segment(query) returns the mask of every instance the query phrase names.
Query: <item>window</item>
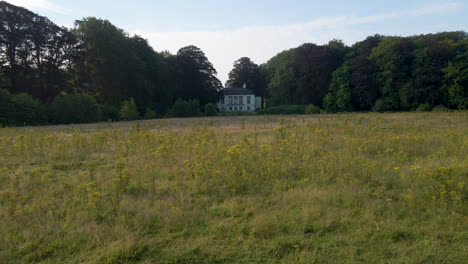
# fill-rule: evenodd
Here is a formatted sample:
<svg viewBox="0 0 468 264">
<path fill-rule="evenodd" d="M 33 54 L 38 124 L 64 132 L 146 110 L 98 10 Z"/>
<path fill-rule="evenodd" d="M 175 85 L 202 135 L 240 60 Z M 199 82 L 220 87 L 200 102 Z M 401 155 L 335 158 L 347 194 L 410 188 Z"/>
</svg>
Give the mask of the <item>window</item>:
<svg viewBox="0 0 468 264">
<path fill-rule="evenodd" d="M 239 107 L 239 110 L 242 111 L 243 109 L 243 107 Z"/>
<path fill-rule="evenodd" d="M 229 104 L 232 105 L 233 103 L 233 97 L 231 96 L 229 96 Z"/>
<path fill-rule="evenodd" d="M 243 102 L 243 96 L 239 96 L 239 104 L 241 104 L 242 106 Z"/>
<path fill-rule="evenodd" d="M 225 104 L 225 98 L 223 95 L 221 98 L 221 104 Z"/>
<path fill-rule="evenodd" d="M 251 104 L 251 96 L 247 96 L 247 104 Z M 249 110 L 250 110 L 250 109 L 249 108 Z"/>
<path fill-rule="evenodd" d="M 232 107 L 229 107 L 229 110 L 232 111 Z"/>
<path fill-rule="evenodd" d="M 249 107 L 248 105 L 247 110 L 251 110 L 250 105 Z M 248 98 L 249 98 L 249 97 L 248 96 Z"/>
<path fill-rule="evenodd" d="M 239 109 L 236 107 L 234 107 L 234 110 L 237 111 Z"/>
</svg>

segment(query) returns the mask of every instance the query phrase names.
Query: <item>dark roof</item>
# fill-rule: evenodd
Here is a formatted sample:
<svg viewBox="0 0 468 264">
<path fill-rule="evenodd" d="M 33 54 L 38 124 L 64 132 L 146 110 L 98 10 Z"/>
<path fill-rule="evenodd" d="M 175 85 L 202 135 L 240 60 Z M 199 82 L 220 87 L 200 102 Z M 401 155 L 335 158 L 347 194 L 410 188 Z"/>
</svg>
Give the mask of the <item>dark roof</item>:
<svg viewBox="0 0 468 264">
<path fill-rule="evenodd" d="M 249 89 L 243 88 L 226 88 L 222 90 L 225 96 L 226 95 L 254 95 L 253 91 Z"/>
</svg>

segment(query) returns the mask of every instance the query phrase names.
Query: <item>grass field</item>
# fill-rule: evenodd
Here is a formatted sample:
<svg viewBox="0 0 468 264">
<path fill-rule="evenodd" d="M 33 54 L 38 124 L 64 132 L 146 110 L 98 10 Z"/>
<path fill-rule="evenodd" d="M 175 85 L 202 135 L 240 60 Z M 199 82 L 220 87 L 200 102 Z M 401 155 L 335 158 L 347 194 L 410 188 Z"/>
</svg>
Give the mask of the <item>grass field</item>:
<svg viewBox="0 0 468 264">
<path fill-rule="evenodd" d="M 468 253 L 468 112 L 453 113 L 344 114 L 285 117 L 225 117 L 206 119 L 180 119 L 147 121 L 136 123 L 107 123 L 92 125 L 0 129 L 0 263 L 162 263 L 166 264 L 239 263 L 466 263 Z"/>
</svg>

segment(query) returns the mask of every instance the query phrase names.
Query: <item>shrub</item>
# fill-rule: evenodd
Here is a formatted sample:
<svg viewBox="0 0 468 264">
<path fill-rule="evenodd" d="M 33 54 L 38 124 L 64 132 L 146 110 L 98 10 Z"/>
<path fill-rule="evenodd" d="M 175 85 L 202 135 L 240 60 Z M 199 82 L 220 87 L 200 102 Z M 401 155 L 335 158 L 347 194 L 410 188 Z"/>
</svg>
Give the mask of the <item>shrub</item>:
<svg viewBox="0 0 468 264">
<path fill-rule="evenodd" d="M 205 115 L 208 116 L 217 116 L 219 111 L 218 111 L 217 107 L 214 104 L 210 103 L 205 105 Z"/>
<path fill-rule="evenodd" d="M 450 112 L 450 109 L 449 109 L 442 105 L 439 105 L 435 106 L 432 110 L 432 112 Z"/>
<path fill-rule="evenodd" d="M 169 117 L 192 117 L 199 116 L 200 114 L 199 104 L 198 100 L 190 100 L 186 101 L 179 99 L 174 104 L 168 112 L 167 115 Z"/>
<path fill-rule="evenodd" d="M 131 98 L 123 103 L 120 110 L 120 116 L 121 120 L 128 121 L 134 120 L 138 120 L 140 117 L 137 106 L 133 98 Z"/>
<path fill-rule="evenodd" d="M 99 106 L 94 98 L 86 95 L 70 94 L 63 95 L 57 96 L 49 107 L 49 115 L 52 122 L 59 124 L 87 123 L 95 122 L 99 120 Z"/>
<path fill-rule="evenodd" d="M 383 112 L 387 110 L 387 109 L 383 100 L 382 99 L 378 99 L 375 103 L 374 108 L 373 106 L 373 111 L 378 112 Z"/>
<path fill-rule="evenodd" d="M 305 110 L 305 114 L 319 114 L 321 111 L 322 110 L 318 107 L 312 104 L 310 105 L 308 105 Z"/>
<path fill-rule="evenodd" d="M 156 119 L 158 116 L 156 112 L 150 108 L 146 108 L 145 115 L 144 114 L 144 119 Z"/>
<path fill-rule="evenodd" d="M 39 100 L 35 99 L 30 95 L 25 93 L 20 93 L 22 94 L 13 95 L 11 99 L 12 103 L 11 120 L 16 125 L 34 125 L 43 124 L 46 120 L 46 118 L 44 106 Z"/>
<path fill-rule="evenodd" d="M 219 112 L 218 115 L 223 116 L 254 116 L 258 114 L 255 112 Z"/>
<path fill-rule="evenodd" d="M 305 114 L 306 110 L 306 106 L 304 105 L 280 105 L 282 106 L 277 106 L 259 110 L 258 112 L 259 114 L 268 115 L 288 115 L 301 114 Z"/>
<path fill-rule="evenodd" d="M 14 95 L 10 94 L 7 90 L 0 89 L 0 124 L 7 125 L 36 125 L 45 123 L 46 119 L 45 111 L 44 106 L 40 101 L 25 93 L 18 94 Z"/>
<path fill-rule="evenodd" d="M 102 121 L 115 121 L 119 120 L 119 109 L 116 107 L 111 105 L 105 104 L 103 105 L 99 105 L 99 112 L 100 116 L 99 120 Z"/>
<path fill-rule="evenodd" d="M 420 104 L 416 110 L 418 112 L 424 112 L 431 111 L 432 109 L 432 107 L 428 104 L 421 104 L 421 106 Z"/>
</svg>

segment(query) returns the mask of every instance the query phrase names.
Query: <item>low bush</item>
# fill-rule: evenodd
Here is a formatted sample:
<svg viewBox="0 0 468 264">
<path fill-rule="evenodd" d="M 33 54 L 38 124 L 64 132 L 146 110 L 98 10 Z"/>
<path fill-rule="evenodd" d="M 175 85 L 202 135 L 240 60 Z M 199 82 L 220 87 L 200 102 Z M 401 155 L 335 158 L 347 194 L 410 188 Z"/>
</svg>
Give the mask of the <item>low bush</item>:
<svg viewBox="0 0 468 264">
<path fill-rule="evenodd" d="M 131 98 L 123 103 L 120 110 L 120 116 L 121 120 L 128 121 L 134 120 L 138 120 L 140 118 L 140 114 L 138 110 L 137 106 L 133 98 Z"/>
<path fill-rule="evenodd" d="M 38 100 L 29 95 L 24 93 L 18 94 L 12 94 L 5 90 L 0 89 L 0 124 L 5 125 L 11 126 L 15 126 L 34 125 L 45 124 L 47 119 L 45 112 L 45 108 L 43 104 Z"/>
<path fill-rule="evenodd" d="M 104 105 L 99 105 L 99 112 L 100 116 L 99 120 L 102 121 L 118 121 L 119 119 L 119 109 L 113 105 L 103 104 Z"/>
<path fill-rule="evenodd" d="M 205 105 L 205 115 L 208 116 L 217 116 L 219 113 L 219 111 L 215 105 L 211 103 Z"/>
<path fill-rule="evenodd" d="M 387 109 L 383 100 L 382 99 L 378 99 L 375 103 L 374 108 L 373 106 L 373 111 L 378 112 L 383 112 L 387 110 Z"/>
<path fill-rule="evenodd" d="M 100 115 L 99 106 L 96 101 L 94 97 L 85 95 L 73 94 L 64 94 L 66 95 L 61 95 L 55 98 L 48 110 L 50 121 L 57 124 L 68 124 L 89 123 L 98 122 Z"/>
<path fill-rule="evenodd" d="M 319 114 L 321 113 L 321 109 L 319 107 L 312 104 L 310 105 L 308 105 L 305 110 L 305 114 Z"/>
<path fill-rule="evenodd" d="M 222 116 L 254 116 L 258 114 L 255 112 L 220 112 L 219 115 Z"/>
<path fill-rule="evenodd" d="M 435 106 L 432 110 L 432 112 L 450 112 L 451 110 L 442 105 L 439 105 Z"/>
<path fill-rule="evenodd" d="M 193 117 L 200 116 L 200 110 L 199 101 L 197 100 L 190 100 L 186 101 L 179 99 L 174 104 L 171 108 L 166 115 L 168 117 Z"/>
<path fill-rule="evenodd" d="M 155 119 L 158 118 L 158 114 L 153 110 L 150 108 L 146 108 L 144 117 L 143 118 L 147 120 L 151 119 Z"/>
<path fill-rule="evenodd" d="M 421 106 L 420 104 L 416 110 L 418 112 L 427 112 L 432 110 L 432 107 L 428 104 L 421 104 Z"/>
<path fill-rule="evenodd" d="M 47 117 L 45 113 L 45 108 L 41 101 L 32 97 L 31 95 L 24 93 L 20 93 L 22 94 L 13 95 L 12 98 L 13 107 L 11 111 L 11 118 L 12 122 L 16 125 L 38 125 L 45 124 Z"/>
<path fill-rule="evenodd" d="M 259 110 L 258 113 L 262 115 L 293 115 L 297 114 L 301 115 L 306 113 L 306 106 L 304 105 L 279 105 L 281 106 L 276 106 L 264 109 Z"/>
</svg>

